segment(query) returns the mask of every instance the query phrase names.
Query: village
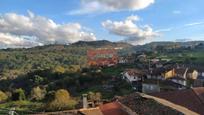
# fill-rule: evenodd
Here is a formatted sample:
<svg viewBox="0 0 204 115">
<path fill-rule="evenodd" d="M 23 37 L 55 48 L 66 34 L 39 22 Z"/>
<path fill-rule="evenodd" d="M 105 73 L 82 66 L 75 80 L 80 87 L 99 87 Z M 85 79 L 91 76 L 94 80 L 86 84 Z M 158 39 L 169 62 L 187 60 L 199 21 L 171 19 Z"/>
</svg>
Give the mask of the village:
<svg viewBox="0 0 204 115">
<path fill-rule="evenodd" d="M 108 68 L 126 65 L 137 65 L 128 67 L 130 68 L 125 68 L 119 75 L 123 80 L 130 84 L 135 93 L 129 94 L 124 97 L 117 97 L 111 102 L 94 106 L 87 104 L 92 102 L 87 100 L 87 94 L 83 94 L 83 109 L 77 111 L 85 115 L 95 115 L 93 114 L 102 115 L 134 115 L 145 109 L 149 109 L 145 112 L 149 112 L 151 107 L 144 104 L 146 101 L 142 102 L 143 98 L 149 100 L 153 99 L 154 100 L 161 104 L 156 110 L 150 110 L 156 114 L 161 114 L 162 110 L 158 109 L 163 105 L 169 107 L 166 111 L 166 113 L 172 113 L 171 109 L 175 110 L 179 113 L 174 113 L 175 111 L 171 114 L 203 114 L 203 104 L 204 100 L 203 96 L 204 90 L 204 70 L 202 66 L 194 65 L 189 65 L 173 63 L 169 60 L 157 59 L 158 58 L 148 59 L 144 53 L 136 57 L 131 55 L 132 56 L 125 56 L 121 57 L 117 55 L 116 49 L 96 49 L 87 51 L 88 64 L 94 68 Z M 109 84 L 106 89 L 113 87 Z M 145 65 L 140 66 L 142 62 Z M 143 106 L 143 108 L 139 108 L 138 106 Z M 142 105 L 138 103 L 144 103 Z M 179 99 L 181 96 L 181 100 Z"/>
<path fill-rule="evenodd" d="M 42 115 L 56 115 L 60 114 L 71 115 L 130 115 L 147 114 L 151 113 L 155 115 L 165 114 L 178 115 L 188 114 L 193 115 L 203 114 L 204 104 L 204 68 L 202 64 L 189 63 L 181 57 L 182 61 L 177 61 L 173 58 L 164 55 L 172 52 L 173 56 L 177 54 L 177 51 L 170 50 L 166 53 L 162 55 L 162 52 L 149 52 L 145 51 L 125 52 L 121 53 L 124 47 L 101 47 L 99 48 L 87 48 L 83 54 L 86 61 L 81 60 L 87 66 L 57 66 L 52 69 L 38 70 L 29 72 L 23 76 L 18 77 L 15 79 L 1 81 L 1 87 L 9 90 L 10 92 L 3 91 L 1 96 L 10 96 L 8 97 L 2 98 L 2 104 L 0 104 L 0 113 L 8 113 L 11 115 L 19 114 Z M 184 55 L 181 53 L 178 54 L 178 59 L 180 59 L 180 55 Z M 28 83 L 32 87 L 27 87 Z M 14 90 L 12 88 L 20 88 Z M 7 86 L 9 83 L 9 89 Z"/>
<path fill-rule="evenodd" d="M 98 50 L 94 50 L 88 51 L 87 55 L 88 59 L 88 63 L 90 66 L 101 67 L 107 67 L 121 65 L 135 65 L 130 68 L 125 68 L 120 77 L 125 80 L 132 85 L 133 89 L 139 92 L 150 93 L 173 90 L 180 90 L 190 88 L 199 87 L 203 87 L 204 85 L 204 68 L 200 65 L 190 65 L 174 63 L 167 59 L 161 59 L 155 58 L 151 59 L 147 59 L 147 55 L 143 54 L 136 56 L 133 54 L 130 56 L 124 56 L 122 57 L 118 56 L 116 50 L 112 49 L 96 49 Z"/>
<path fill-rule="evenodd" d="M 0 115 L 204 115 L 204 12 L 204 0 L 115 0 L 9 0 L 1 0 L 0 5 Z"/>
</svg>

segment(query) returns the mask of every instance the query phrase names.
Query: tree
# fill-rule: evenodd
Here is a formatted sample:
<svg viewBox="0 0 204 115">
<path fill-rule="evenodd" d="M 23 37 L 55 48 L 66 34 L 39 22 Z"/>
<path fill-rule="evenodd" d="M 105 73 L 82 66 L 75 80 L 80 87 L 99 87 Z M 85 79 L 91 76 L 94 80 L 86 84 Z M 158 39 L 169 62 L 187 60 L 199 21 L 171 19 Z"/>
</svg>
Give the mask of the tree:
<svg viewBox="0 0 204 115">
<path fill-rule="evenodd" d="M 8 98 L 8 96 L 2 91 L 0 91 L 0 102 L 6 101 Z"/>
<path fill-rule="evenodd" d="M 34 87 L 31 92 L 31 99 L 34 100 L 39 101 L 43 99 L 44 99 L 44 98 L 46 94 L 46 89 L 43 88 L 42 90 L 39 86 L 36 87 Z"/>
<path fill-rule="evenodd" d="M 95 95 L 96 102 L 97 101 L 101 101 L 102 96 L 100 92 L 96 92 Z"/>
<path fill-rule="evenodd" d="M 40 75 L 35 75 L 34 78 L 34 82 L 37 86 L 38 85 L 44 81 L 43 77 L 39 76 Z"/>
<path fill-rule="evenodd" d="M 56 66 L 53 71 L 57 73 L 64 73 L 65 72 L 65 68 L 61 66 Z"/>
<path fill-rule="evenodd" d="M 23 89 L 19 88 L 20 89 L 16 89 L 13 94 L 12 97 L 12 98 L 14 101 L 19 100 L 26 100 L 26 98 L 25 93 Z"/>
<path fill-rule="evenodd" d="M 56 110 L 54 111 L 58 110 L 73 109 L 76 104 L 76 101 L 72 99 L 71 99 L 70 95 L 68 91 L 64 89 L 59 89 L 61 90 L 57 90 L 54 95 L 54 99 L 49 102 L 48 103 L 46 107 L 47 110 L 51 111 Z"/>
<path fill-rule="evenodd" d="M 88 92 L 88 99 L 93 102 L 99 102 L 101 100 L 102 96 L 100 92 L 95 92 L 97 93 L 92 92 Z"/>
<path fill-rule="evenodd" d="M 88 99 L 92 101 L 94 101 L 95 95 L 95 93 L 90 91 L 89 93 L 88 91 Z"/>
</svg>

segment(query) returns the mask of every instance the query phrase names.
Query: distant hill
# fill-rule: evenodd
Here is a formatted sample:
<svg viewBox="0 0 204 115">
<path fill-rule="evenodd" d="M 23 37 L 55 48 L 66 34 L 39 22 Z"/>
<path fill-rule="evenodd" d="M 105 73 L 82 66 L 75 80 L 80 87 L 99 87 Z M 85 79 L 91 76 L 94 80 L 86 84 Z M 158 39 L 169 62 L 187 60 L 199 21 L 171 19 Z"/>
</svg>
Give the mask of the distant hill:
<svg viewBox="0 0 204 115">
<path fill-rule="evenodd" d="M 166 41 L 168 42 L 164 42 L 160 41 L 162 42 L 152 42 L 147 44 L 135 46 L 134 47 L 133 49 L 136 51 L 151 51 L 156 50 L 160 47 L 162 47 L 166 49 L 175 49 L 183 47 L 195 47 L 201 44 L 203 44 L 204 46 L 204 41 L 196 41 L 180 42 L 170 42 Z"/>
<path fill-rule="evenodd" d="M 156 46 L 160 45 L 164 46 L 173 45 L 188 46 L 195 46 L 201 43 L 203 43 L 204 45 L 204 41 L 189 41 L 185 42 L 152 42 L 146 45 L 149 45 Z"/>
<path fill-rule="evenodd" d="M 87 41 L 89 42 L 85 41 L 79 41 L 70 45 L 71 46 L 88 47 L 87 46 L 89 47 L 100 48 L 102 47 L 109 48 L 121 47 L 124 48 L 128 47 L 132 47 L 133 45 L 123 42 L 112 42 L 105 40 L 100 40 L 98 41 Z"/>
</svg>

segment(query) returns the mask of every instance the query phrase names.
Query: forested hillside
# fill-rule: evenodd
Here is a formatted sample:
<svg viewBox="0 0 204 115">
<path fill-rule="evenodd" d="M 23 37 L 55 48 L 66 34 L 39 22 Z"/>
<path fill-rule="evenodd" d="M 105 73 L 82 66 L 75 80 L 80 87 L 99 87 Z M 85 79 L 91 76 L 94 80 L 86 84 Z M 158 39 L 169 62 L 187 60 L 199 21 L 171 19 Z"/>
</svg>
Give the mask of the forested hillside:
<svg viewBox="0 0 204 115">
<path fill-rule="evenodd" d="M 197 60 L 203 60 L 199 58 L 202 58 L 203 46 L 204 43 L 202 41 L 194 42 L 184 42 L 186 43 L 178 42 L 155 42 L 147 44 L 140 46 L 133 46 L 129 44 L 120 42 L 116 43 L 107 41 L 106 40 L 103 40 L 99 41 L 88 42 L 80 41 L 73 44 L 67 45 L 56 45 L 58 44 L 52 45 L 40 46 L 32 48 L 26 49 L 4 49 L 0 50 L 0 79 L 15 78 L 19 75 L 21 75 L 31 71 L 49 69 L 53 69 L 53 70 L 57 68 L 62 67 L 66 70 L 64 71 L 69 71 L 73 69 L 75 70 L 79 69 L 83 67 L 87 67 L 86 62 L 87 62 L 86 55 L 87 49 L 96 48 L 119 48 L 118 53 L 120 55 L 128 55 L 132 53 L 143 52 L 152 52 L 156 51 L 159 52 L 158 56 L 162 56 L 159 54 L 166 55 L 172 54 L 176 53 L 178 57 L 180 51 L 185 51 L 185 55 L 191 55 L 192 52 L 197 54 L 195 55 L 197 55 L 199 59 Z"/>
<path fill-rule="evenodd" d="M 104 41 L 86 42 L 79 41 L 79 42 L 69 45 L 52 45 L 42 46 L 26 49 L 8 49 L 0 50 L 0 67 L 1 79 L 10 78 L 14 78 L 18 76 L 19 75 L 24 74 L 30 71 L 39 70 L 50 69 L 54 69 L 59 66 L 65 68 L 65 71 L 69 71 L 74 68 L 75 69 L 80 69 L 80 67 L 86 67 L 86 53 L 87 49 L 95 48 L 110 47 L 108 48 L 123 47 L 130 47 L 131 45 L 124 43 L 113 43 L 108 41 Z"/>
</svg>

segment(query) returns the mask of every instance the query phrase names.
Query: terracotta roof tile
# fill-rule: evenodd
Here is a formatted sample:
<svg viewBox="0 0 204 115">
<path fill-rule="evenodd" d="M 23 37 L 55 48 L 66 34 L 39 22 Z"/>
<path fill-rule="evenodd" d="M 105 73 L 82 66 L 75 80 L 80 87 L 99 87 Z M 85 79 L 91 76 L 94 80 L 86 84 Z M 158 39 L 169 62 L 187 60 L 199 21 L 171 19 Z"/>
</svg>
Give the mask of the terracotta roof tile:
<svg viewBox="0 0 204 115">
<path fill-rule="evenodd" d="M 129 115 L 124 111 L 123 111 L 122 107 L 119 103 L 115 102 L 111 102 L 113 103 L 109 103 L 99 106 L 99 107 L 104 115 Z"/>
<path fill-rule="evenodd" d="M 151 94 L 153 96 L 165 99 L 166 100 L 171 102 L 182 106 L 188 108 L 188 109 L 198 113 L 204 115 L 204 102 L 203 104 L 204 98 L 204 87 L 200 88 L 189 89 L 176 91 L 167 92 L 163 92 Z"/>
<path fill-rule="evenodd" d="M 142 76 L 144 75 L 144 71 L 137 69 L 127 69 L 126 71 L 129 75 L 133 76 L 137 75 Z"/>
<path fill-rule="evenodd" d="M 151 113 L 151 115 L 181 115 L 181 113 L 169 107 L 163 105 L 152 99 L 147 98 L 143 97 L 139 94 L 138 93 L 134 93 L 123 97 L 119 99 L 120 102 L 131 109 L 131 110 L 140 115 L 147 115 Z"/>
<path fill-rule="evenodd" d="M 81 113 L 85 115 L 103 115 L 100 109 L 98 108 L 92 108 L 88 109 L 81 109 L 80 112 Z"/>
</svg>

